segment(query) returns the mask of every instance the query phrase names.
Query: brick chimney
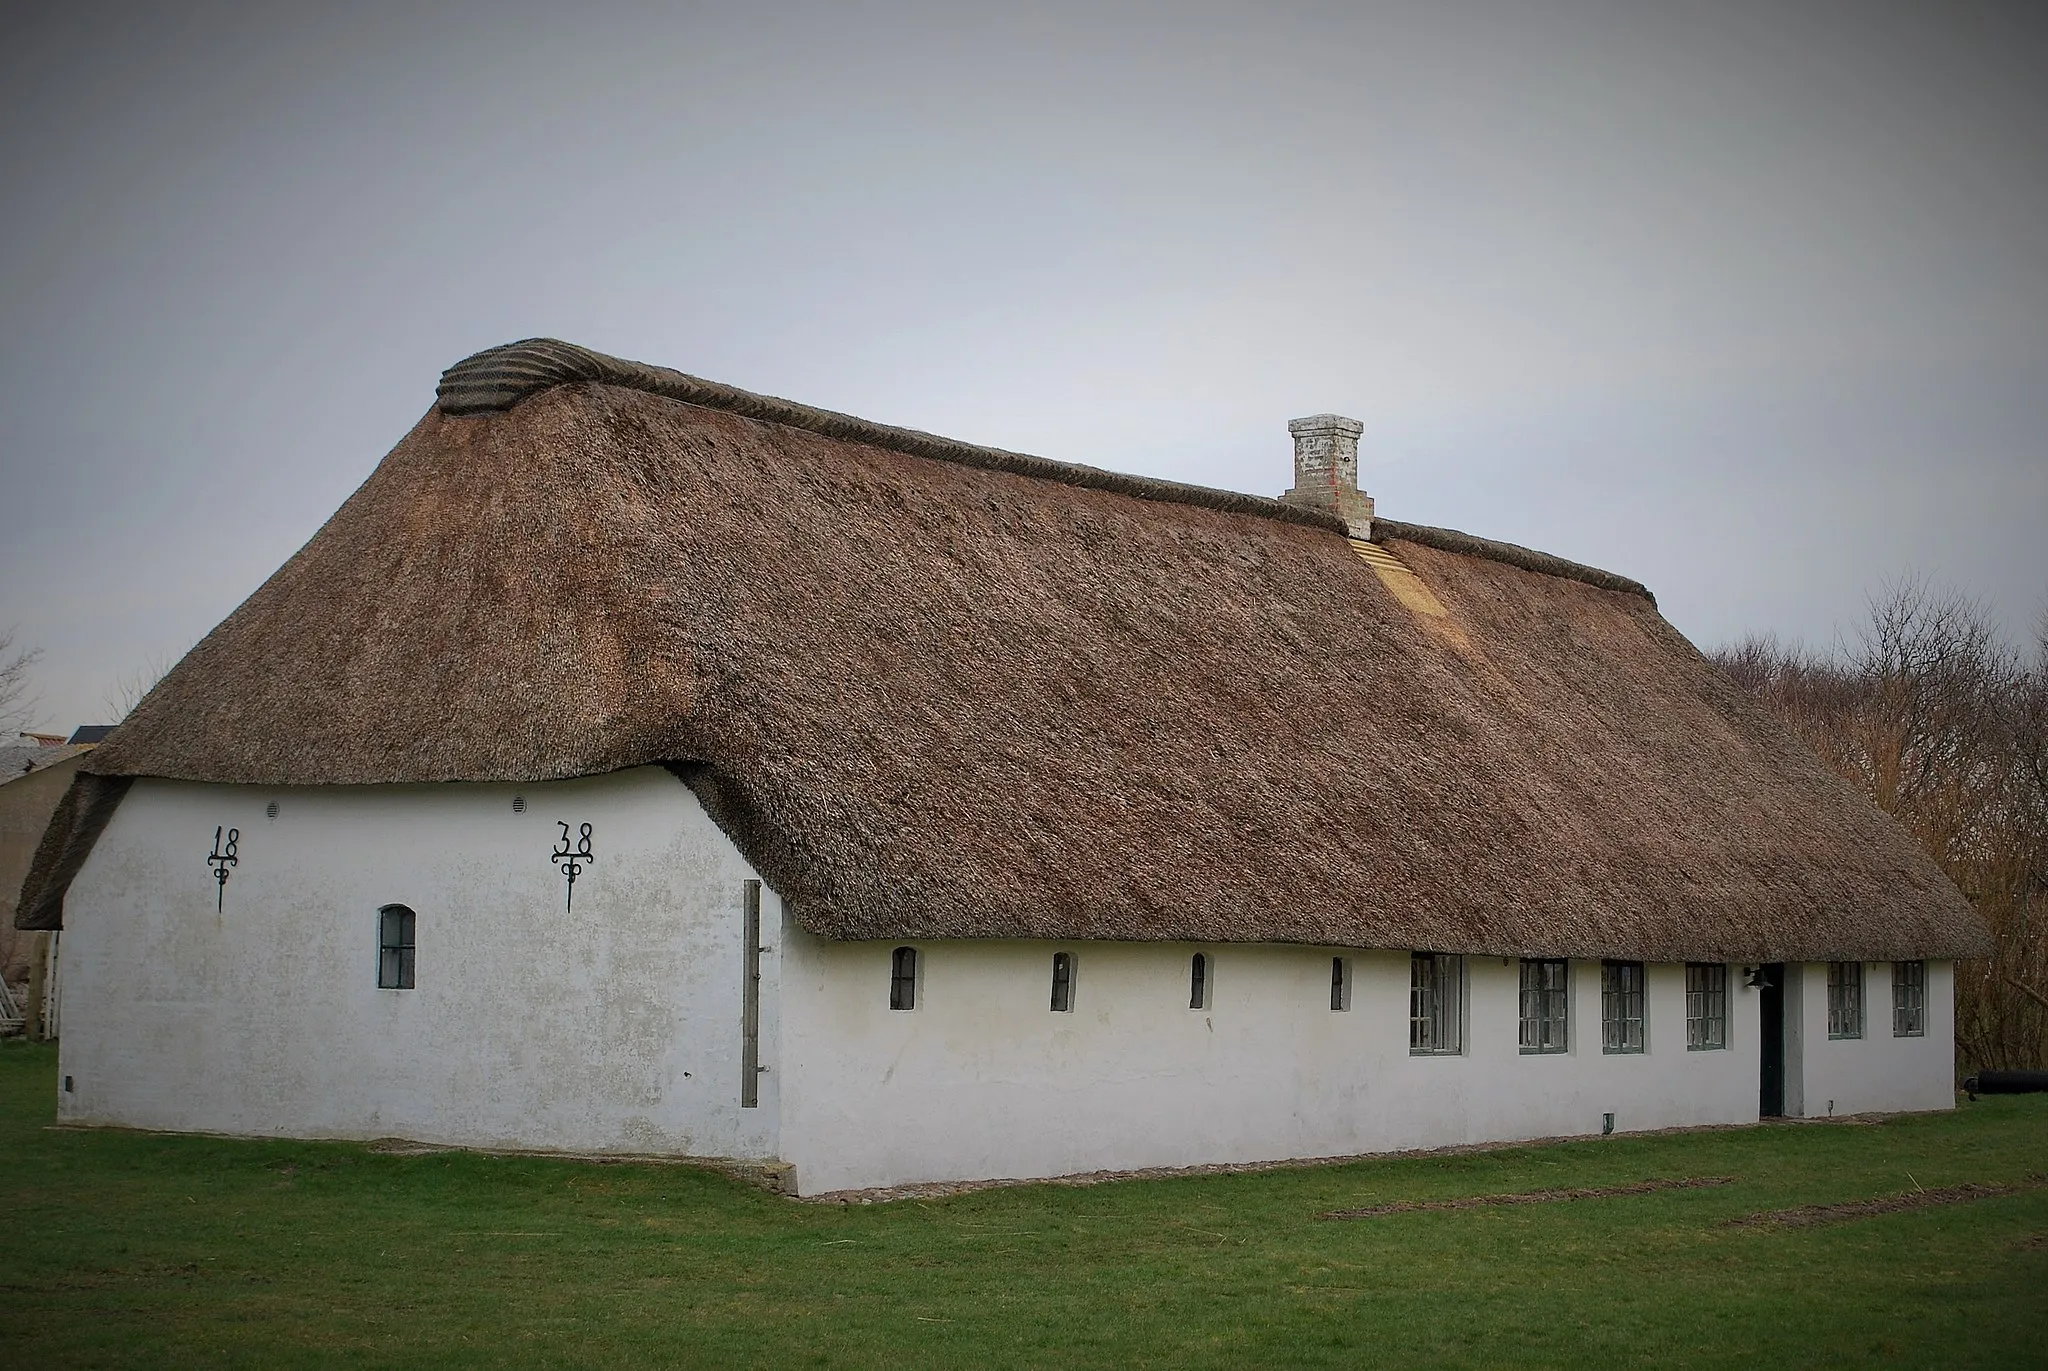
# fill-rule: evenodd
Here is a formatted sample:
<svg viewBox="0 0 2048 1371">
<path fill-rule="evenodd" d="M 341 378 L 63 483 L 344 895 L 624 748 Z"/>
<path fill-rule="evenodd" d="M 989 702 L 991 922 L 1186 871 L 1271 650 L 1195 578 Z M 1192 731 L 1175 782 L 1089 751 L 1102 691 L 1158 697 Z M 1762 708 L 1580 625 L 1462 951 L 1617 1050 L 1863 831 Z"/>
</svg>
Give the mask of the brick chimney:
<svg viewBox="0 0 2048 1371">
<path fill-rule="evenodd" d="M 1360 421 L 1327 413 L 1291 420 L 1288 427 L 1294 439 L 1295 485 L 1280 497 L 1284 502 L 1327 510 L 1346 519 L 1354 537 L 1369 538 L 1374 508 L 1372 498 L 1358 488 L 1357 446 L 1364 427 Z"/>
</svg>

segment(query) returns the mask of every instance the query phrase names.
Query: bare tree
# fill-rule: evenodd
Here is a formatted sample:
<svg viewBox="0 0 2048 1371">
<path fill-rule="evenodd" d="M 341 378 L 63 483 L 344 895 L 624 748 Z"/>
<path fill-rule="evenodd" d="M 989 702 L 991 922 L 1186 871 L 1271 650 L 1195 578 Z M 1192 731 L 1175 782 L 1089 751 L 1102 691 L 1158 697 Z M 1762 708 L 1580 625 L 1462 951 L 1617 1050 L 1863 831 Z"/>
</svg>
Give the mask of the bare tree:
<svg viewBox="0 0 2048 1371">
<path fill-rule="evenodd" d="M 159 655 L 151 655 L 141 666 L 117 678 L 113 688 L 103 697 L 102 702 L 110 716 L 108 722 L 121 723 L 167 673 L 173 663 L 169 658 Z"/>
<path fill-rule="evenodd" d="M 2048 615 L 2030 661 L 2000 638 L 1980 604 L 1909 580 L 1889 587 L 1874 601 L 1860 640 L 1837 657 L 1822 657 L 1757 636 L 1714 655 L 1733 681 L 1763 702 L 1825 761 L 1903 825 L 1969 898 L 1994 935 L 1992 956 L 1957 967 L 1957 1042 L 1965 1063 L 1991 1067 L 2034 1066 L 2048 1059 Z"/>
<path fill-rule="evenodd" d="M 8 735 L 26 727 L 32 720 L 40 698 L 31 690 L 30 671 L 43 654 L 40 648 L 15 648 L 16 627 L 0 632 L 0 729 Z"/>
</svg>

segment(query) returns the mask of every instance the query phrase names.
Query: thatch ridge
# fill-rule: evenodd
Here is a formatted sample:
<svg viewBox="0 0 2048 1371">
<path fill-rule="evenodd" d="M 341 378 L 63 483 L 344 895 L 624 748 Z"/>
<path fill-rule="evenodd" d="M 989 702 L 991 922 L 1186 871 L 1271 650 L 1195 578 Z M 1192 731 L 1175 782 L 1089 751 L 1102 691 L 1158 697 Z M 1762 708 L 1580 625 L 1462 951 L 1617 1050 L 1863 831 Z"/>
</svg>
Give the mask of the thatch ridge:
<svg viewBox="0 0 2048 1371">
<path fill-rule="evenodd" d="M 1372 541 L 1398 540 L 1411 542 L 1467 556 L 1483 557 L 1542 574 L 1576 580 L 1605 589 L 1641 596 L 1655 605 L 1655 597 L 1645 585 L 1627 577 L 1514 544 L 1475 536 L 1458 530 L 1413 524 L 1377 517 L 1373 520 Z"/>
<path fill-rule="evenodd" d="M 1332 513 L 1250 494 L 1127 474 L 974 444 L 752 392 L 670 369 L 622 359 L 551 338 L 533 338 L 484 350 L 449 367 L 437 388 L 437 404 L 443 413 L 458 416 L 505 410 L 553 387 L 588 382 L 618 386 L 806 431 L 835 439 L 983 469 L 1008 472 L 1151 500 L 1192 504 L 1343 532 L 1344 520 Z"/>
<path fill-rule="evenodd" d="M 1897 827 L 1753 707 L 1635 591 L 1387 520 L 1378 529 L 1436 606 L 1419 614 L 1330 526 L 912 453 L 593 379 L 539 390 L 511 409 L 428 414 L 311 541 L 166 676 L 84 767 L 101 774 L 281 786 L 544 780 L 669 764 L 809 931 L 832 938 L 1020 938 L 1278 942 L 1490 953 L 1749 961 L 1943 957 L 1981 952 L 1986 935 L 1957 891 Z M 82 856 L 79 824 L 31 872 L 35 908 L 47 911 Z"/>
</svg>

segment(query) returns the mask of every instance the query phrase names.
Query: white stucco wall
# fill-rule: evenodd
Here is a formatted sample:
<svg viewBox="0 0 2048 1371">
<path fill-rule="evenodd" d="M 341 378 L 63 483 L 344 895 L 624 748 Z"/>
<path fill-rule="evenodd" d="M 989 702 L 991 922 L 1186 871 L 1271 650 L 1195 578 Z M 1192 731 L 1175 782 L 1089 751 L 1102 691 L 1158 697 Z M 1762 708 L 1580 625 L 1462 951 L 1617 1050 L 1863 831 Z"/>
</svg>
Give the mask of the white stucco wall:
<svg viewBox="0 0 2048 1371">
<path fill-rule="evenodd" d="M 1213 961 L 1212 1009 L 1188 1010 L 1190 945 L 920 942 L 922 994 L 914 1012 L 887 1009 L 890 943 L 834 944 L 786 930 L 783 1150 L 805 1192 L 926 1179 L 1047 1176 L 1099 1169 L 1263 1160 L 1598 1132 L 1608 1111 L 1622 1131 L 1758 1117 L 1757 996 L 1730 972 L 1730 1048 L 1706 1053 L 1685 1050 L 1683 966 L 1652 965 L 1648 980 L 1647 1053 L 1605 1055 L 1599 1043 L 1599 963 L 1573 963 L 1571 1052 L 1527 1057 L 1518 1048 L 1518 964 L 1498 958 L 1468 957 L 1466 1053 L 1455 1057 L 1409 1056 L 1407 952 L 1354 952 L 1351 1010 L 1329 1009 L 1330 950 L 1234 945 L 1204 948 Z M 1062 948 L 1078 958 L 1075 1012 L 1049 1011 L 1051 953 Z"/>
<path fill-rule="evenodd" d="M 1922 1037 L 1893 1037 L 1892 962 L 1864 962 L 1864 1024 L 1861 1038 L 1830 1039 L 1828 1031 L 1826 962 L 1788 966 L 1787 1004 L 1788 1065 L 1796 1059 L 1801 1088 L 1795 1097 L 1788 1068 L 1787 1112 L 1808 1118 L 1876 1111 L 1924 1110 L 1954 1107 L 1954 963 L 1934 960 L 1926 963 L 1926 1031 Z"/>
<path fill-rule="evenodd" d="M 657 767 L 551 784 L 301 788 L 232 787 L 138 780 L 68 895 L 63 948 L 66 1005 L 60 1054 L 62 1120 L 244 1134 L 406 1138 L 455 1144 L 767 1158 L 776 1155 L 778 1006 L 776 956 L 763 956 L 761 1107 L 739 1108 L 742 883 L 755 875 L 682 784 Z M 377 988 L 377 910 L 394 902 L 417 912 L 417 989 Z M 596 861 L 577 878 L 571 912 L 564 912 L 565 881 L 550 860 L 561 821 L 592 824 Z M 217 824 L 240 829 L 239 854 L 220 909 L 208 856 Z M 780 902 L 764 890 L 764 931 L 780 926 Z"/>
<path fill-rule="evenodd" d="M 888 1009 L 890 943 L 831 943 L 795 929 L 772 891 L 762 890 L 760 1108 L 740 1108 L 743 883 L 756 875 L 681 784 L 658 767 L 552 784 L 271 789 L 137 781 L 73 887 L 66 907 L 63 1120 L 260 1135 L 410 1138 L 451 1144 L 789 1160 L 802 1190 L 1315 1156 L 1597 1132 L 1610 1112 L 1619 1131 L 1757 1118 L 1760 999 L 1730 967 L 1728 1050 L 1686 1051 L 1682 966 L 1649 967 L 1645 1054 L 1601 1052 L 1599 963 L 1572 963 L 1571 1051 L 1535 1057 L 1518 1051 L 1518 964 L 1498 958 L 1466 958 L 1464 1052 L 1444 1058 L 1408 1054 L 1408 953 L 1243 945 L 1211 946 L 1211 1007 L 1187 1009 L 1190 945 L 1017 942 L 921 942 L 918 1007 Z M 1824 964 L 1787 968 L 1787 1110 L 1793 1114 L 1946 1107 L 1952 1103 L 1953 977 L 1949 963 L 1929 963 L 1926 1036 L 1891 1038 L 1890 964 L 1867 965 L 1865 1038 L 1828 1040 Z M 376 987 L 377 910 L 392 902 L 417 911 L 417 989 Z M 568 912 L 553 852 L 561 821 L 592 824 L 595 853 Z M 242 833 L 222 909 L 206 859 L 217 824 Z M 1076 956 L 1076 1010 L 1057 1014 L 1048 1006 L 1052 952 Z M 1328 1008 L 1331 956 L 1351 959 L 1350 1010 Z"/>
</svg>

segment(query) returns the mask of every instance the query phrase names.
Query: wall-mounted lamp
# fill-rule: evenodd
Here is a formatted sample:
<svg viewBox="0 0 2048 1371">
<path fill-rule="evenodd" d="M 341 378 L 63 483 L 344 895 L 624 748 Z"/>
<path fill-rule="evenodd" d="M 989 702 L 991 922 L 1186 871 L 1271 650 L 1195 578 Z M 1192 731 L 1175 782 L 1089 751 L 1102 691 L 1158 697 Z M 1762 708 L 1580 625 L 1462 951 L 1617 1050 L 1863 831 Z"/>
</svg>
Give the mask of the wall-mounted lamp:
<svg viewBox="0 0 2048 1371">
<path fill-rule="evenodd" d="M 1775 982 L 1771 981 L 1764 966 L 1760 965 L 1755 965 L 1745 968 L 1744 984 L 1746 988 L 1757 989 L 1774 988 Z"/>
</svg>

